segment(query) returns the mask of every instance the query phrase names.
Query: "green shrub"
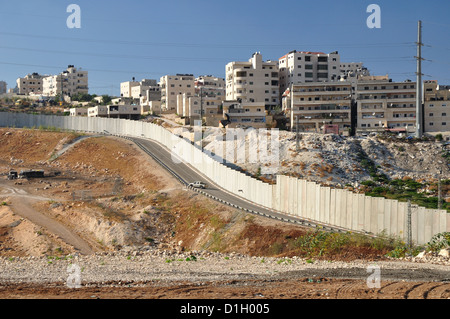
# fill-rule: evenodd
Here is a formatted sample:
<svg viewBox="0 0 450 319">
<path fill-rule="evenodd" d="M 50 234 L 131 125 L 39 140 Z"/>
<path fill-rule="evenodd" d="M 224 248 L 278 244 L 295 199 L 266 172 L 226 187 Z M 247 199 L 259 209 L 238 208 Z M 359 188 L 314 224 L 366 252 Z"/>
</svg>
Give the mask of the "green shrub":
<svg viewBox="0 0 450 319">
<path fill-rule="evenodd" d="M 439 233 L 433 236 L 432 238 L 427 244 L 428 249 L 435 252 L 440 250 L 444 248 L 450 247 L 450 232 L 442 232 L 444 233 Z"/>
<path fill-rule="evenodd" d="M 376 185 L 376 183 L 370 180 L 365 180 L 367 181 L 362 181 L 361 184 L 362 185 L 370 187 L 372 187 Z"/>
</svg>

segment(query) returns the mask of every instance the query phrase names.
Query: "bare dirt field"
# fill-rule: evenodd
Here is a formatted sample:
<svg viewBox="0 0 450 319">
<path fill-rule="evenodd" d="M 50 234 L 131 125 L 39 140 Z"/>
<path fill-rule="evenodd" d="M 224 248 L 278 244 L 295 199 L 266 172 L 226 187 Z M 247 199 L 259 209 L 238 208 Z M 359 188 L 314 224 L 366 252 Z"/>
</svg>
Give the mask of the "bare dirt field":
<svg viewBox="0 0 450 319">
<path fill-rule="evenodd" d="M 450 283 L 389 281 L 383 283 L 380 288 L 368 288 L 366 282 L 361 280 L 326 278 L 320 278 L 313 281 L 309 278 L 300 278 L 291 280 L 249 281 L 238 282 L 234 281 L 207 283 L 200 285 L 187 282 L 182 282 L 167 286 L 132 287 L 125 286 L 119 287 L 89 287 L 77 289 L 71 289 L 62 285 L 17 285 L 13 284 L 0 287 L 0 298 L 31 299 L 37 298 L 54 299 L 159 299 L 289 299 L 450 299 Z"/>
<path fill-rule="evenodd" d="M 0 129 L 0 174 L 6 175 L 10 169 L 43 169 L 47 177 L 39 179 L 7 181 L 5 176 L 0 176 L 0 253 L 2 272 L 0 280 L 0 298 L 9 299 L 32 298 L 63 298 L 86 299 L 90 298 L 221 299 L 334 299 L 349 298 L 382 299 L 427 298 L 450 299 L 450 286 L 444 265 L 434 277 L 406 275 L 399 265 L 399 277 L 394 274 L 383 280 L 380 288 L 368 288 L 365 274 L 351 277 L 346 271 L 334 273 L 322 267 L 305 273 L 302 267 L 328 260 L 344 262 L 347 266 L 358 259 L 367 263 L 389 261 L 385 256 L 389 248 L 363 243 L 347 244 L 319 255 L 315 250 L 305 251 L 298 240 L 312 231 L 305 228 L 286 224 L 241 212 L 208 199 L 185 189 L 155 162 L 132 143 L 115 137 L 82 136 L 72 133 L 36 130 Z M 112 276 L 99 280 L 100 272 L 84 283 L 80 289 L 69 289 L 65 283 L 66 274 L 62 259 L 73 255 L 93 256 L 96 265 L 108 266 Z M 207 253 L 222 253 L 214 263 L 196 264 L 178 276 L 176 265 L 196 252 L 209 261 Z M 143 249 L 150 249 L 164 255 L 160 260 L 150 256 L 154 263 L 144 261 L 139 269 L 122 265 Z M 152 273 L 159 267 L 171 275 L 170 280 L 154 281 L 139 279 L 139 275 Z M 206 277 L 199 282 L 196 278 L 220 264 L 224 260 L 228 261 L 221 277 L 218 270 L 215 278 Z M 108 260 L 97 261 L 98 256 L 124 251 L 124 257 L 108 264 Z M 291 258 L 298 258 L 298 265 L 280 272 L 281 263 L 290 263 Z M 54 278 L 46 272 L 59 262 L 61 275 Z M 269 266 L 254 276 L 246 275 L 254 265 Z M 278 258 L 271 263 L 262 264 L 263 258 Z M 136 279 L 118 280 L 114 275 L 130 278 L 135 273 Z M 411 271 L 421 270 L 421 263 L 414 263 Z M 278 276 L 264 276 L 264 271 Z M 234 254 L 239 254 L 240 258 L 233 260 Z M 85 269 L 94 268 L 92 262 Z"/>
</svg>

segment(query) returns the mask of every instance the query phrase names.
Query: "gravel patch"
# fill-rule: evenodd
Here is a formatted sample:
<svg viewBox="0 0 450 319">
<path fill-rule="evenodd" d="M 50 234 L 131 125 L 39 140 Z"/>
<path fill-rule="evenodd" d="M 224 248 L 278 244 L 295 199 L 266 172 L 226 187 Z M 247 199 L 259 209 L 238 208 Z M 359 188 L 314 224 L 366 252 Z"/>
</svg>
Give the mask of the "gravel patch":
<svg viewBox="0 0 450 319">
<path fill-rule="evenodd" d="M 382 278 L 401 280 L 414 280 L 443 281 L 450 280 L 450 265 L 449 261 L 433 263 L 416 260 L 368 261 L 361 260 L 350 262 L 309 260 L 298 257 L 289 258 L 257 257 L 252 257 L 239 254 L 226 254 L 207 252 L 200 252 L 178 253 L 153 249 L 143 251 L 139 250 L 126 250 L 110 253 L 100 253 L 86 256 L 82 255 L 70 255 L 63 258 L 49 257 L 30 257 L 0 258 L 0 283 L 29 283 L 38 284 L 67 283 L 69 277 L 74 275 L 72 265 L 76 265 L 82 285 L 128 285 L 167 284 L 183 282 L 192 282 L 199 283 L 234 280 L 269 279 L 291 279 L 309 277 L 359 278 L 363 279 L 369 277 L 368 266 L 377 265 L 380 269 Z"/>
</svg>

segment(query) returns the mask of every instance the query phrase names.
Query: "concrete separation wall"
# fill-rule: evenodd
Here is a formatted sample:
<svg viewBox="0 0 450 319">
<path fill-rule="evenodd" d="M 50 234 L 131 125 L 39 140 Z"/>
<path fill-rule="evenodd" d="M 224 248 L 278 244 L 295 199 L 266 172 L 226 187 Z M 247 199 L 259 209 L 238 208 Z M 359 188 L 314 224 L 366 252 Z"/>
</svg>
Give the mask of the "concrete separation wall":
<svg viewBox="0 0 450 319">
<path fill-rule="evenodd" d="M 185 161 L 227 191 L 257 204 L 285 214 L 286 218 L 293 216 L 321 224 L 333 226 L 355 231 L 376 234 L 384 233 L 405 240 L 407 236 L 408 207 L 407 203 L 381 198 L 376 198 L 350 192 L 346 190 L 323 187 L 315 183 L 286 176 L 278 175 L 276 184 L 272 185 L 260 181 L 228 167 L 217 161 L 187 141 L 177 136 L 160 126 L 150 123 L 118 119 L 33 115 L 19 113 L 0 113 L 0 127 L 7 127 L 27 128 L 43 126 L 82 132 L 98 133 L 150 139 L 160 143 L 173 153 L 172 157 L 174 161 Z M 444 210 L 436 210 L 421 207 L 412 210 L 411 222 L 412 226 L 412 240 L 417 244 L 425 244 L 436 234 L 442 232 L 450 232 L 450 215 Z"/>
</svg>

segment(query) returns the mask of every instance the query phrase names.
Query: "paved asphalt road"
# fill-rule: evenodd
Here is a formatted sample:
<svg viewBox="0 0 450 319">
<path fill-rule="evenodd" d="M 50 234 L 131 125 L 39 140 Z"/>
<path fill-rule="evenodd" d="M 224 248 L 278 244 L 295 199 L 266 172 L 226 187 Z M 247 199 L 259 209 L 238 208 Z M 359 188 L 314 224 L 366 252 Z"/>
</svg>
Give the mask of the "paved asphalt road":
<svg viewBox="0 0 450 319">
<path fill-rule="evenodd" d="M 191 166 L 185 163 L 177 163 L 173 161 L 172 156 L 169 150 L 158 143 L 147 139 L 131 138 L 127 138 L 135 143 L 151 156 L 165 168 L 174 175 L 179 178 L 180 182 L 188 184 L 198 180 L 207 184 L 207 189 L 197 190 L 205 195 L 229 205 L 249 212 L 267 217 L 308 227 L 314 227 L 321 226 L 323 230 L 336 231 L 348 231 L 338 227 L 327 225 L 319 224 L 315 222 L 288 215 L 282 214 L 260 206 L 228 192 L 218 186 L 211 180 L 204 176 Z"/>
</svg>

